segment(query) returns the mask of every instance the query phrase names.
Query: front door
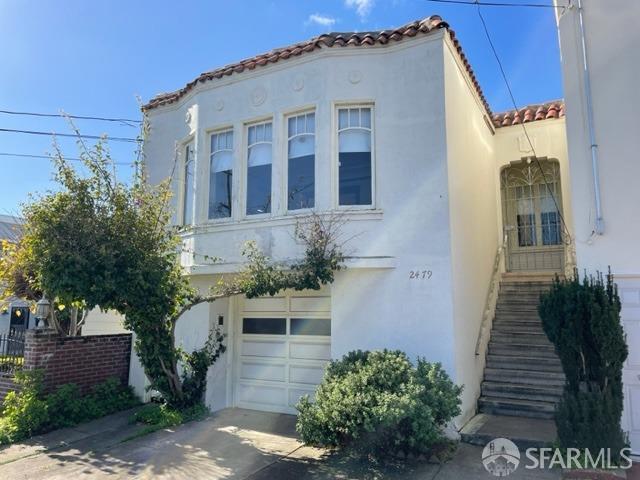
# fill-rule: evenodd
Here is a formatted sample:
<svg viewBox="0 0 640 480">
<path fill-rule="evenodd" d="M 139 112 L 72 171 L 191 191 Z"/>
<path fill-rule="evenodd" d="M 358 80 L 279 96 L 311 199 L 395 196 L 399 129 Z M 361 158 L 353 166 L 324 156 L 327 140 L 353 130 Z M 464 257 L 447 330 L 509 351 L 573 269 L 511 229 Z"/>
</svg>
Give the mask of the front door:
<svg viewBox="0 0 640 480">
<path fill-rule="evenodd" d="M 513 163 L 501 172 L 501 183 L 504 230 L 507 242 L 506 270 L 513 272 L 562 272 L 564 267 L 564 248 L 561 212 L 562 208 L 559 167 L 557 162 L 548 160 L 534 161 L 524 161 Z"/>
</svg>

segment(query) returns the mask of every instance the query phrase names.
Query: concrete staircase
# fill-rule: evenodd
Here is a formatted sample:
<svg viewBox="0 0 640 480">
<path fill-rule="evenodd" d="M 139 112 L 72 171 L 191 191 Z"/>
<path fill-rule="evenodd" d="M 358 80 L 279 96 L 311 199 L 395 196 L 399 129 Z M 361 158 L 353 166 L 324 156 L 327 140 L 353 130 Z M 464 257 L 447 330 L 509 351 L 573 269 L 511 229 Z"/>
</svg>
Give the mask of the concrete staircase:
<svg viewBox="0 0 640 480">
<path fill-rule="evenodd" d="M 560 361 L 542 328 L 542 324 L 537 312 L 540 294 L 551 286 L 551 277 L 545 276 L 534 277 L 505 275 L 500 285 L 496 311 L 489 344 L 485 370 L 478 406 L 479 413 L 545 419 L 553 419 L 556 405 L 562 394 L 565 379 Z"/>
</svg>

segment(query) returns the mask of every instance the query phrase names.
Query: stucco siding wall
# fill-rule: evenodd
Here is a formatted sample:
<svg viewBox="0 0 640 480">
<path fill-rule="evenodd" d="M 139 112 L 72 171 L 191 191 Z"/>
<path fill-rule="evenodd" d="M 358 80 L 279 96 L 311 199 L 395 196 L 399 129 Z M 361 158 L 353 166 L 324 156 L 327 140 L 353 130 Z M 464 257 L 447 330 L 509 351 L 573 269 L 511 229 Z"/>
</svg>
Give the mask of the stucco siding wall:
<svg viewBox="0 0 640 480">
<path fill-rule="evenodd" d="M 485 112 L 469 85 L 456 56 L 452 54 L 450 42 L 444 42 L 444 57 L 449 199 L 449 208 L 451 235 L 451 262 L 453 293 L 453 315 L 456 373 L 456 383 L 464 385 L 462 400 L 462 415 L 456 422 L 461 425 L 474 414 L 485 360 L 475 355 L 475 347 L 481 321 L 498 241 L 495 229 L 497 221 L 496 198 L 496 181 L 493 156 L 494 151 L 492 133 L 484 121 Z"/>
<path fill-rule="evenodd" d="M 637 185 L 640 174 L 637 144 L 640 130 L 637 120 L 637 113 L 640 109 L 640 92 L 637 87 L 637 80 L 640 76 L 640 31 L 637 27 L 637 21 L 640 16 L 640 2 L 583 0 L 583 10 L 591 87 L 595 141 L 598 146 L 600 182 L 604 235 L 594 235 L 595 209 L 595 193 L 591 160 L 578 14 L 577 8 L 569 9 L 558 18 L 567 118 L 567 133 L 572 181 L 572 190 L 578 266 L 580 270 L 605 271 L 610 265 L 620 289 L 622 304 L 622 318 L 630 351 L 623 375 L 624 380 L 625 408 L 623 427 L 628 430 L 632 449 L 636 454 L 640 454 L 640 257 L 638 249 L 640 234 L 640 190 Z"/>
<path fill-rule="evenodd" d="M 123 317 L 115 311 L 107 311 L 103 312 L 99 308 L 95 308 L 88 313 L 85 323 L 82 329 L 82 336 L 91 335 L 116 334 L 121 333 L 128 333 L 128 330 L 125 329 L 123 325 Z"/>
</svg>

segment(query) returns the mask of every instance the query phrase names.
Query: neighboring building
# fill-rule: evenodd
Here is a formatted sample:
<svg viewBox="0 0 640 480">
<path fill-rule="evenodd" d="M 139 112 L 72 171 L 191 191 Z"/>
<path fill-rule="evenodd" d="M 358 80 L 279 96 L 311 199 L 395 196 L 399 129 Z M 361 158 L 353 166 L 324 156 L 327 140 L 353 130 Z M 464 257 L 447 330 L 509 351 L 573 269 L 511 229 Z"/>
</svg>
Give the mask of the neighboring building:
<svg viewBox="0 0 640 480">
<path fill-rule="evenodd" d="M 630 432 L 630 441 L 635 452 L 640 453 L 640 257 L 638 244 L 640 236 L 640 189 L 637 185 L 640 175 L 638 148 L 639 129 L 636 121 L 640 106 L 640 91 L 636 82 L 640 75 L 640 31 L 637 25 L 640 18 L 640 2 L 623 0 L 582 0 L 582 30 L 580 19 L 580 3 L 576 0 L 556 0 L 556 5 L 569 7 L 557 13 L 567 113 L 567 132 L 572 184 L 572 197 L 578 266 L 581 270 L 606 272 L 610 266 L 620 290 L 623 321 L 630 350 L 624 374 L 625 390 L 625 413 L 624 424 Z M 591 143 L 595 146 L 596 175 L 594 175 Z M 583 44 L 585 38 L 588 80 L 586 80 Z M 589 95 L 591 99 L 592 129 L 589 124 Z M 595 202 L 600 202 L 599 212 Z"/>
<path fill-rule="evenodd" d="M 13 329 L 23 329 L 33 327 L 34 319 L 30 317 L 29 304 L 16 297 L 11 297 L 4 299 L 0 299 L 0 335 L 7 333 Z M 21 234 L 21 219 L 10 215 L 0 215 L 0 241 L 16 242 L 19 238 Z"/>
<path fill-rule="evenodd" d="M 12 328 L 27 329 L 36 328 L 36 319 L 30 312 L 31 302 L 15 297 L 0 300 L 0 334 L 8 333 Z M 126 332 L 122 324 L 122 317 L 113 312 L 102 312 L 97 308 L 89 312 L 82 331 L 82 335 L 91 335 L 121 333 Z M 12 242 L 18 241 L 22 232 L 21 224 L 23 219 L 6 215 L 0 215 L 0 241 L 5 240 Z"/>
<path fill-rule="evenodd" d="M 486 355 L 499 281 L 506 278 L 504 294 L 521 291 L 516 281 L 544 279 L 573 266 L 571 251 L 564 243 L 571 237 L 572 211 L 563 104 L 558 101 L 493 116 L 455 35 L 436 15 L 391 31 L 327 34 L 201 75 L 177 92 L 160 95 L 144 106 L 152 128 L 145 146 L 150 181 L 156 183 L 173 175 L 175 223 L 187 225 L 182 262 L 194 285 L 203 289 L 242 268 L 241 245 L 252 239 L 272 258 L 283 261 L 303 255 L 292 235 L 295 223 L 311 213 L 345 215 L 344 236 L 349 239 L 347 269 L 337 273 L 335 283 L 320 291 L 286 292 L 271 298 L 230 298 L 194 308 L 177 325 L 177 338 L 188 349 L 202 344 L 208 330 L 221 324 L 227 336 L 228 351 L 210 371 L 206 401 L 212 409 L 233 406 L 292 413 L 300 395 L 314 392 L 327 361 L 355 349 L 396 349 L 442 363 L 455 382 L 464 385 L 462 414 L 455 423 L 460 427 L 479 409 L 488 412 L 550 417 L 560 386 L 544 390 L 546 379 L 554 376 L 560 362 L 528 346 L 529 337 L 544 338 L 540 327 L 531 335 L 518 329 L 511 338 L 521 339 L 513 345 L 492 338 L 495 350 Z M 145 375 L 134 365 L 131 382 L 142 394 Z M 536 382 L 542 382 L 544 402 L 527 397 Z M 531 159 L 532 153 L 520 123 L 525 122 L 540 162 Z M 220 256 L 225 261 L 211 266 L 202 255 Z M 499 381 L 486 382 L 480 404 L 481 382 L 496 373 Z M 526 397 L 507 396 L 522 387 Z"/>
</svg>

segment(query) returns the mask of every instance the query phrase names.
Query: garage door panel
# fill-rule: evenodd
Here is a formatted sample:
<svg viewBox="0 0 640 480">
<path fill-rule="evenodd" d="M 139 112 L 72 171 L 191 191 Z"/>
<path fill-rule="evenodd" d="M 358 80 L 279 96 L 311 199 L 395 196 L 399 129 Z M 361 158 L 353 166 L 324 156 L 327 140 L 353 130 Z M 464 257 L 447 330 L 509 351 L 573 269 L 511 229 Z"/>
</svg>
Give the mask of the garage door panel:
<svg viewBox="0 0 640 480">
<path fill-rule="evenodd" d="M 297 359 L 322 360 L 330 360 L 331 350 L 330 343 L 299 342 L 291 341 L 290 344 L 290 353 L 289 351 L 290 358 Z"/>
<path fill-rule="evenodd" d="M 286 341 L 261 340 L 255 339 L 257 340 L 242 340 L 241 347 L 241 355 L 246 356 L 262 357 L 283 358 L 287 358 L 287 345 Z"/>
<path fill-rule="evenodd" d="M 302 396 L 307 395 L 309 396 L 310 401 L 315 402 L 315 390 L 313 389 L 289 388 L 289 393 L 289 404 L 288 402 L 289 407 L 295 407 Z"/>
<path fill-rule="evenodd" d="M 248 404 L 261 404 L 277 406 L 287 405 L 287 388 L 275 386 L 255 384 L 254 383 L 248 384 L 240 382 L 238 385 L 238 398 L 241 403 Z"/>
<path fill-rule="evenodd" d="M 282 297 L 269 297 L 263 298 L 244 299 L 244 310 L 247 312 L 278 312 L 286 310 L 286 298 Z"/>
<path fill-rule="evenodd" d="M 283 364 L 272 364 L 264 362 L 259 363 L 242 361 L 240 371 L 240 378 L 243 380 L 259 380 L 285 382 L 286 380 L 286 366 Z"/>
<path fill-rule="evenodd" d="M 293 383 L 299 383 L 313 385 L 317 385 L 321 382 L 324 372 L 324 365 L 315 366 L 299 365 L 290 365 L 289 370 L 289 381 Z"/>
<path fill-rule="evenodd" d="M 291 297 L 291 312 L 329 312 L 331 309 L 330 297 Z"/>
</svg>

